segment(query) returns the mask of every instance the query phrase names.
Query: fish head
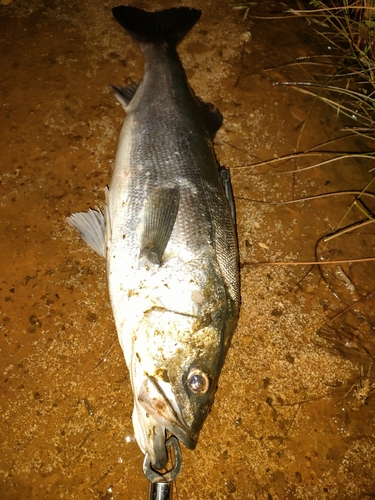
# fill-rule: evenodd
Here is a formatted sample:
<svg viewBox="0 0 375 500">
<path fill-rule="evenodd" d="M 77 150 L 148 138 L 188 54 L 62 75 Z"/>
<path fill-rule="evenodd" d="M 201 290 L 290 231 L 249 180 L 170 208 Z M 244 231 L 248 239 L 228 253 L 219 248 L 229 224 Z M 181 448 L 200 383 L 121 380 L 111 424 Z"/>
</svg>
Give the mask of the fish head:
<svg viewBox="0 0 375 500">
<path fill-rule="evenodd" d="M 152 466 L 157 469 L 163 468 L 167 462 L 165 442 L 166 438 L 166 431 L 175 436 L 189 449 L 195 449 L 200 431 L 214 401 L 218 380 L 228 346 L 228 329 L 233 331 L 235 323 L 228 320 L 223 311 L 198 319 L 183 315 L 178 315 L 165 311 L 161 313 L 151 312 L 154 334 L 153 339 L 158 339 L 157 344 L 152 343 L 150 355 L 137 358 L 138 367 L 133 366 L 133 390 L 135 398 L 133 417 L 133 425 L 138 443 L 144 452 L 149 454 Z M 164 330 L 158 330 L 158 324 L 164 324 Z M 155 336 L 155 330 L 160 334 Z"/>
</svg>

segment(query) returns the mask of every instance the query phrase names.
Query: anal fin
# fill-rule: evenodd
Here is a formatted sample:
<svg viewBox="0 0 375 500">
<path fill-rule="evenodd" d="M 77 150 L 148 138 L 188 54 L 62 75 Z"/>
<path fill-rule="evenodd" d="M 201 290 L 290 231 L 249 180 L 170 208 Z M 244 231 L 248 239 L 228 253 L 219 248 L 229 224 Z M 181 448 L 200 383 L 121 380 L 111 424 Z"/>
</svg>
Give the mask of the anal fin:
<svg viewBox="0 0 375 500">
<path fill-rule="evenodd" d="M 139 82 L 134 82 L 127 86 L 116 86 L 110 85 L 110 89 L 114 92 L 115 96 L 125 110 L 126 111 L 128 105 L 134 96 L 139 86 L 140 82 L 138 81 Z"/>
<path fill-rule="evenodd" d="M 163 255 L 171 235 L 178 211 L 179 203 L 179 188 L 161 187 L 163 188 L 155 188 L 147 202 L 143 214 L 141 236 L 140 257 L 145 257 L 151 262 L 155 264 L 161 265 Z"/>
</svg>

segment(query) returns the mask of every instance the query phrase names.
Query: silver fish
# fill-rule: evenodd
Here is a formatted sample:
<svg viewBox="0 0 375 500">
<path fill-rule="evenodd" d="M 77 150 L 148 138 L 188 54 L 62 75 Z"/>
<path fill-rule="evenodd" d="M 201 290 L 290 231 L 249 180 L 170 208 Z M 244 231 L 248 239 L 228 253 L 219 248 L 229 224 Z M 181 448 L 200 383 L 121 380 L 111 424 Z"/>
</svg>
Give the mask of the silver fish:
<svg viewBox="0 0 375 500">
<path fill-rule="evenodd" d="M 127 113 L 121 132 L 112 179 L 106 194 L 105 214 L 95 210 L 73 214 L 67 220 L 90 246 L 106 259 L 109 291 L 118 335 L 129 371 L 134 397 L 133 425 L 137 441 L 143 453 L 148 453 L 154 468 L 161 469 L 167 463 L 166 431 L 174 435 L 187 447 L 193 449 L 196 445 L 199 433 L 213 402 L 218 380 L 238 317 L 239 309 L 239 280 L 237 244 L 233 218 L 234 214 L 228 171 L 219 166 L 213 148 L 213 136 L 221 125 L 221 113 L 211 105 L 197 98 L 189 85 L 176 46 L 200 18 L 200 10 L 181 7 L 153 13 L 128 6 L 117 6 L 112 11 L 115 18 L 142 49 L 145 61 L 143 82 L 125 88 L 112 87 Z"/>
</svg>

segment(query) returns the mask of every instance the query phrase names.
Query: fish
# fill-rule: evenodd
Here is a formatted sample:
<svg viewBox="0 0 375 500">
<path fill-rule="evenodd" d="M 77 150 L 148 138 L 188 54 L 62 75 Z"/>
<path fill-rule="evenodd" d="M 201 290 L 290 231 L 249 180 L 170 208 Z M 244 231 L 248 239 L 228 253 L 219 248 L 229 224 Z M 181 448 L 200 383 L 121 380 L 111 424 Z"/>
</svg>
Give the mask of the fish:
<svg viewBox="0 0 375 500">
<path fill-rule="evenodd" d="M 222 123 L 222 115 L 217 108 L 197 97 L 189 84 L 176 47 L 201 17 L 201 11 L 193 8 L 182 7 L 150 12 L 122 4 L 112 9 L 114 18 L 143 51 L 144 72 L 142 81 L 126 86 L 112 86 L 115 95 L 127 113 L 121 130 L 110 186 L 105 188 L 105 211 L 91 209 L 73 214 L 66 220 L 96 252 L 106 259 L 108 288 L 118 337 L 129 372 L 134 398 L 132 420 L 136 440 L 143 453 L 148 454 L 152 467 L 158 470 L 164 468 L 168 460 L 165 437 L 172 434 L 189 449 L 195 449 L 200 432 L 213 403 L 220 374 L 239 316 L 240 294 L 238 252 L 233 195 L 228 170 L 220 165 L 215 154 L 213 140 Z"/>
</svg>

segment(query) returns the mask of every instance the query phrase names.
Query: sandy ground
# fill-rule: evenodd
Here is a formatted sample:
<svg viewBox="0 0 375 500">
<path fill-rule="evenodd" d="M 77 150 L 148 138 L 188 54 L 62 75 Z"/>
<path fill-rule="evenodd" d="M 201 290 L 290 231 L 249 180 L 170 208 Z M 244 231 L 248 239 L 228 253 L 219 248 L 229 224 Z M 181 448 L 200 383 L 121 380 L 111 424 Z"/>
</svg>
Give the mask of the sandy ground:
<svg viewBox="0 0 375 500">
<path fill-rule="evenodd" d="M 244 10 L 235 10 L 229 2 L 208 0 L 180 2 L 143 0 L 133 5 L 152 10 L 181 5 L 201 8 L 204 16 L 178 49 L 195 93 L 219 106 L 225 121 L 216 138 L 217 158 L 231 170 L 238 215 L 238 231 L 241 259 L 242 307 L 240 320 L 220 381 L 216 401 L 194 451 L 183 450 L 183 470 L 176 483 L 175 499 L 355 499 L 375 497 L 375 429 L 375 395 L 371 395 L 375 367 L 371 370 L 374 325 L 370 300 L 330 322 L 336 315 L 375 288 L 373 264 L 324 268 L 325 282 L 316 266 L 255 265 L 260 261 L 314 261 L 316 241 L 335 230 L 353 198 L 344 196 L 280 205 L 259 202 L 287 201 L 326 192 L 364 188 L 372 176 L 366 161 L 353 159 L 281 176 L 276 172 L 303 168 L 326 158 L 312 157 L 250 168 L 250 164 L 314 147 L 347 134 L 334 111 L 291 88 L 274 83 L 308 79 L 310 68 L 295 59 L 325 52 L 327 44 L 304 19 L 264 19 L 258 18 L 286 8 L 283 2 L 258 2 L 244 21 Z M 104 262 L 85 245 L 64 220 L 70 213 L 104 205 L 104 186 L 109 183 L 123 112 L 107 85 L 128 83 L 142 77 L 142 55 L 112 18 L 111 9 L 118 1 L 2 0 L 0 7 L 1 113 L 0 127 L 1 273 L 1 414 L 0 495 L 2 499 L 147 499 L 147 482 L 142 471 L 143 456 L 134 441 L 131 421 L 132 399 L 128 375 L 114 326 L 106 286 Z M 343 240 L 334 239 L 319 255 L 342 259 L 373 256 L 375 237 L 371 224 L 360 232 L 348 233 Z M 358 138 L 340 139 L 324 149 L 367 150 L 374 146 Z M 341 347 L 341 355 L 318 334 L 324 327 L 342 333 L 335 345 Z M 363 212 L 352 210 L 342 226 L 364 219 Z M 362 349 L 366 334 L 368 354 Z"/>
</svg>

